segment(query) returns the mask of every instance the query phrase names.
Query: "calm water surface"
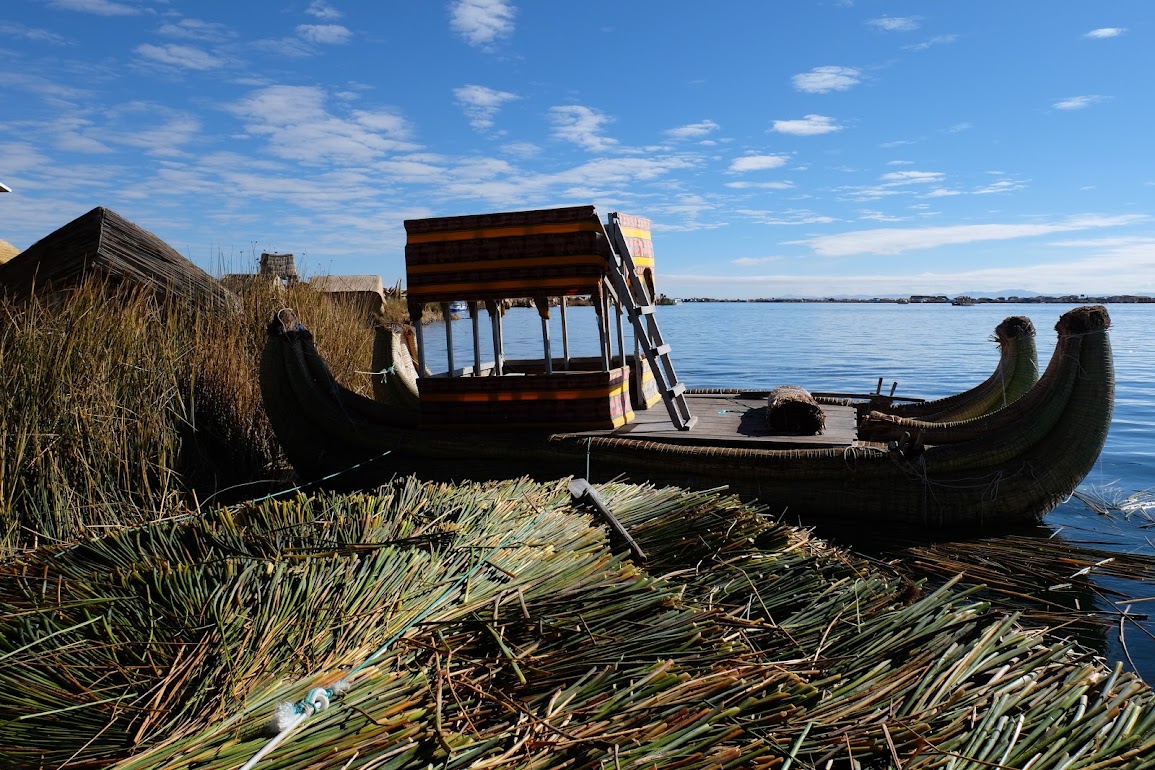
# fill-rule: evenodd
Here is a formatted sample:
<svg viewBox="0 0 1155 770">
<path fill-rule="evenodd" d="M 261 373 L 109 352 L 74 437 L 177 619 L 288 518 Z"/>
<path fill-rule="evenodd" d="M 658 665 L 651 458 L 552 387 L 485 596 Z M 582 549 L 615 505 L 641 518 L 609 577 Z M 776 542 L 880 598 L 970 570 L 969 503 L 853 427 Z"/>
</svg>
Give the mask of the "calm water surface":
<svg viewBox="0 0 1155 770">
<path fill-rule="evenodd" d="M 1026 315 L 1036 326 L 1040 366 L 1045 367 L 1055 343 L 1054 323 L 1072 304 L 986 304 L 977 306 L 815 303 L 688 303 L 660 308 L 657 316 L 679 377 L 689 387 L 738 387 L 767 388 L 794 383 L 817 391 L 872 392 L 881 376 L 886 391 L 897 381 L 896 395 L 935 398 L 967 389 L 988 377 L 998 362 L 998 349 L 992 338 L 994 327 L 1008 315 Z M 1116 403 L 1112 425 L 1100 459 L 1080 489 L 1117 502 L 1134 494 L 1147 501 L 1155 487 L 1155 334 L 1155 305 L 1109 304 L 1116 375 Z M 1101 549 L 1155 556 L 1155 507 L 1102 516 L 1074 497 L 1047 515 L 1040 534 Z M 1116 631 L 1095 644 L 1111 660 L 1131 660 L 1149 682 L 1155 682 L 1155 621 L 1128 624 L 1122 644 Z M 510 358 L 534 358 L 542 356 L 541 321 L 533 309 L 512 309 L 504 320 L 505 349 Z M 598 350 L 595 319 L 591 308 L 569 308 L 567 325 L 572 355 L 595 355 Z M 474 359 L 469 319 L 453 320 L 455 366 L 467 365 Z M 1097 577 L 1098 585 L 1139 600 L 1155 597 L 1155 584 Z M 444 371 L 446 358 L 443 325 L 426 327 L 428 366 Z M 554 356 L 561 355 L 561 322 L 555 308 L 549 321 Z M 481 314 L 482 359 L 493 360 L 487 318 Z M 1133 610 L 1155 616 L 1155 600 L 1135 603 Z M 1101 611 L 1117 611 L 1103 597 L 1093 598 Z M 633 350 L 628 324 L 625 333 L 627 350 Z"/>
</svg>

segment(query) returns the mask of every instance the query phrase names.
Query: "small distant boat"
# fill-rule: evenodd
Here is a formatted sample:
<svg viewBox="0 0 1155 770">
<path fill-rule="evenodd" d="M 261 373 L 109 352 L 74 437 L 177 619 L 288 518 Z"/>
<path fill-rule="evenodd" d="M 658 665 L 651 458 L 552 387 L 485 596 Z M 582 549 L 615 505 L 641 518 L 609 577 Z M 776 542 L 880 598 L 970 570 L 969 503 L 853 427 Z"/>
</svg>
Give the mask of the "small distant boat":
<svg viewBox="0 0 1155 770">
<path fill-rule="evenodd" d="M 451 314 L 466 314 L 469 310 L 467 301 L 462 300 L 448 302 L 448 308 Z"/>
<path fill-rule="evenodd" d="M 456 369 L 450 344 L 448 371 L 429 373 L 420 327 L 378 330 L 373 362 L 375 399 L 359 396 L 338 384 L 292 311 L 281 311 L 270 325 L 262 359 L 261 385 L 266 411 L 291 463 L 304 480 L 331 478 L 334 486 L 370 486 L 403 472 L 436 479 L 486 479 L 530 475 L 546 478 L 594 474 L 697 488 L 727 487 L 801 520 L 848 519 L 864 526 L 899 524 L 922 528 L 1001 528 L 1036 521 L 1069 495 L 1089 472 L 1103 447 L 1113 410 L 1114 377 L 1106 308 L 1087 305 L 1059 318 L 1057 347 L 1042 377 L 1038 377 L 1033 325 L 1026 318 L 1010 317 L 996 329 L 1001 361 L 992 376 L 971 390 L 938 401 L 802 390 L 688 389 L 677 379 L 655 318 L 649 220 L 614 213 L 604 225 L 591 207 L 406 221 L 410 316 L 418 319 L 425 304 L 463 295 L 487 303 L 494 360 L 482 363 L 474 315 L 474 361 Z M 543 357 L 511 361 L 504 357 L 499 299 L 532 296 L 542 319 Z M 570 358 L 566 339 L 566 296 L 591 296 L 603 349 L 599 357 Z M 562 316 L 563 356 L 552 356 L 548 319 L 553 297 Z M 638 346 L 632 353 L 622 350 L 621 319 L 632 322 Z M 815 419 L 802 431 L 790 419 L 803 413 Z"/>
<path fill-rule="evenodd" d="M 977 300 L 968 296 L 958 296 L 952 300 L 952 305 L 957 306 L 973 306 L 977 304 Z"/>
</svg>

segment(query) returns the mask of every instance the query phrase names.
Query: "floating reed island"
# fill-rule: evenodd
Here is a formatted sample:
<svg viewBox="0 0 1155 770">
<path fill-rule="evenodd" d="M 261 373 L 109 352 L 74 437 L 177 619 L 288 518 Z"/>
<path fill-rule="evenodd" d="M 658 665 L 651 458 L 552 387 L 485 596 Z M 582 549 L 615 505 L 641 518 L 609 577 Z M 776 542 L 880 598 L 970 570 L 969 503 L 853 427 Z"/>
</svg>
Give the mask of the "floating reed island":
<svg viewBox="0 0 1155 770">
<path fill-rule="evenodd" d="M 564 481 L 544 484 L 522 480 L 455 486 L 399 480 L 370 494 L 303 496 L 215 509 L 197 517 L 148 523 L 64 547 L 38 548 L 0 566 L 0 765 L 6 768 L 295 768 L 375 768 L 1064 768 L 1155 767 L 1155 698 L 1140 678 L 991 606 L 952 581 L 932 591 L 767 517 L 729 494 L 615 484 L 600 487 L 601 498 L 646 555 L 641 562 L 613 544 L 599 520 L 572 502 Z"/>
</svg>

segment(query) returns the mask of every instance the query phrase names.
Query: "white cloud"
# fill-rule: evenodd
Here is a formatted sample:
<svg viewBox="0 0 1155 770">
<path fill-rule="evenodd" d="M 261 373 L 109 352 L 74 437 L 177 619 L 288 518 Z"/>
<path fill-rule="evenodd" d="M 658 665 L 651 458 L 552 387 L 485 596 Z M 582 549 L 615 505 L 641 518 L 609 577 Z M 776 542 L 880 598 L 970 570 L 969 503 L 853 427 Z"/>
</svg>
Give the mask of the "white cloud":
<svg viewBox="0 0 1155 770">
<path fill-rule="evenodd" d="M 29 27 L 20 24 L 0 22 L 0 37 L 13 38 L 21 38 L 35 42 L 40 42 L 58 45 L 63 45 L 67 43 L 66 39 L 56 33 L 44 29 Z"/>
<path fill-rule="evenodd" d="M 526 141 L 510 142 L 502 147 L 502 151 L 509 155 L 519 158 L 528 159 L 538 156 L 541 152 L 541 148 L 537 145 L 531 142 Z"/>
<path fill-rule="evenodd" d="M 1084 109 L 1092 105 L 1103 101 L 1104 97 L 1097 95 L 1084 95 L 1067 98 L 1055 103 L 1053 107 L 1060 110 L 1077 110 Z"/>
<path fill-rule="evenodd" d="M 725 182 L 726 187 L 734 189 L 761 189 L 782 190 L 791 189 L 795 187 L 794 183 L 789 181 L 753 182 L 746 181 Z"/>
<path fill-rule="evenodd" d="M 342 13 L 330 5 L 324 0 L 313 0 L 305 11 L 305 13 L 316 18 L 324 20 L 334 20 L 342 17 Z"/>
<path fill-rule="evenodd" d="M 905 218 L 887 214 L 883 212 L 874 210 L 863 210 L 859 212 L 859 219 L 883 222 L 896 222 L 903 221 Z"/>
<path fill-rule="evenodd" d="M 436 193 L 451 198 L 469 200 L 484 199 L 498 205 L 520 206 L 545 205 L 556 200 L 620 200 L 620 186 L 658 180 L 675 171 L 692 167 L 692 160 L 676 156 L 626 157 L 600 158 L 557 173 L 537 174 L 508 166 L 499 166 L 489 158 L 470 161 L 483 171 L 494 172 L 482 180 L 469 173 L 470 165 L 462 162 L 449 169 L 436 180 Z"/>
<path fill-rule="evenodd" d="M 834 122 L 833 118 L 815 114 L 808 114 L 801 120 L 777 120 L 773 122 L 772 130 L 776 132 L 795 135 L 820 135 L 840 131 L 842 127 Z"/>
<path fill-rule="evenodd" d="M 1120 36 L 1126 32 L 1126 28 L 1110 27 L 1098 28 L 1085 33 L 1084 37 L 1095 39 L 1105 39 Z"/>
<path fill-rule="evenodd" d="M 62 9 L 107 16 L 115 16 L 136 15 L 142 12 L 138 7 L 110 0 L 50 0 L 50 6 Z"/>
<path fill-rule="evenodd" d="M 809 245 L 818 256 L 841 257 L 862 254 L 898 254 L 906 251 L 995 240 L 1007 240 L 1104 227 L 1122 226 L 1145 220 L 1143 215 L 1124 215 L 1112 217 L 1087 217 L 1073 218 L 1064 222 L 1033 224 L 987 224 L 946 226 L 919 228 L 884 228 L 873 230 L 863 230 L 817 237 L 797 242 Z"/>
<path fill-rule="evenodd" d="M 22 73 L 6 72 L 0 69 L 0 86 L 18 89 L 32 93 L 44 99 L 53 101 L 78 99 L 84 96 L 85 92 L 73 86 L 54 82 L 38 75 Z"/>
<path fill-rule="evenodd" d="M 107 154 L 115 151 L 106 142 L 99 138 L 104 132 L 94 130 L 92 122 L 85 119 L 73 117 L 63 117 L 56 120 L 49 126 L 43 127 L 52 135 L 54 146 L 61 151 L 85 154 Z"/>
<path fill-rule="evenodd" d="M 832 65 L 816 67 L 811 72 L 794 75 L 792 79 L 795 89 L 810 93 L 826 93 L 832 91 L 845 91 L 861 82 L 861 72 L 853 68 Z"/>
<path fill-rule="evenodd" d="M 352 36 L 351 30 L 341 25 L 329 24 L 322 25 L 297 25 L 296 32 L 301 38 L 309 42 L 317 44 L 342 44 L 349 41 Z"/>
<path fill-rule="evenodd" d="M 607 116 L 588 107 L 577 105 L 551 107 L 550 116 L 554 125 L 553 136 L 562 140 L 571 142 L 592 151 L 599 152 L 615 148 L 618 140 L 601 136 L 600 132 L 603 126 L 613 120 Z"/>
<path fill-rule="evenodd" d="M 244 130 L 249 136 L 266 139 L 269 150 L 274 156 L 307 164 L 358 164 L 380 159 L 391 152 L 417 149 L 408 140 L 409 129 L 403 118 L 396 113 L 385 111 L 354 110 L 343 116 L 331 115 L 326 106 L 326 94 L 318 87 L 278 85 L 256 90 L 240 101 L 229 106 L 229 110 L 244 122 Z"/>
<path fill-rule="evenodd" d="M 516 9 L 504 0 L 456 0 L 450 5 L 451 29 L 459 34 L 472 46 L 487 48 L 500 39 L 509 37 L 513 33 Z"/>
<path fill-rule="evenodd" d="M 928 172 L 911 170 L 905 171 L 888 172 L 880 177 L 883 182 L 893 185 L 918 184 L 935 183 L 941 181 L 944 175 L 940 172 Z"/>
<path fill-rule="evenodd" d="M 148 44 L 141 44 L 134 50 L 137 54 L 147 59 L 173 67 L 202 71 L 220 68 L 226 64 L 224 60 L 204 51 L 190 46 L 171 44 L 159 46 Z"/>
<path fill-rule="evenodd" d="M 837 221 L 832 217 L 823 215 L 804 209 L 794 209 L 783 211 L 770 211 L 747 209 L 738 209 L 735 213 L 745 216 L 760 224 L 771 225 L 791 225 L 827 224 Z"/>
<path fill-rule="evenodd" d="M 472 127 L 479 131 L 487 131 L 493 127 L 495 116 L 504 104 L 521 98 L 512 93 L 492 89 L 478 85 L 467 85 L 453 90 L 456 101 L 465 113 Z"/>
<path fill-rule="evenodd" d="M 666 136 L 676 140 L 682 140 L 701 139 L 719 129 L 719 125 L 713 121 L 707 119 L 696 123 L 688 124 L 676 128 L 668 129 L 664 132 Z"/>
<path fill-rule="evenodd" d="M 885 16 L 869 20 L 867 24 L 886 31 L 911 31 L 916 29 L 920 26 L 916 18 L 910 17 L 893 17 Z"/>
<path fill-rule="evenodd" d="M 765 257 L 745 257 L 732 260 L 733 264 L 741 266 L 753 266 L 781 261 L 783 260 L 783 256 L 767 256 Z"/>
<path fill-rule="evenodd" d="M 739 297 L 797 295 L 815 297 L 868 294 L 953 294 L 965 291 L 999 291 L 1017 287 L 1054 295 L 1071 294 L 1107 294 L 1141 292 L 1155 292 L 1155 239 L 1148 238 L 1114 246 L 1105 242 L 1097 252 L 1077 260 L 1063 260 L 1056 256 L 1041 258 L 1031 263 L 996 267 L 920 273 L 906 269 L 887 274 L 873 265 L 869 272 L 857 275 L 805 274 L 726 275 L 717 271 L 696 275 L 663 273 L 662 282 L 666 292 L 674 296 L 700 296 L 707 291 L 714 296 Z"/>
<path fill-rule="evenodd" d="M 184 18 L 174 23 L 168 23 L 161 26 L 158 32 L 165 36 L 191 40 L 217 42 L 233 38 L 236 34 L 223 24 L 207 22 L 191 18 Z"/>
<path fill-rule="evenodd" d="M 922 42 L 904 47 L 905 50 L 916 51 L 923 51 L 935 46 L 949 44 L 955 42 L 959 36 L 952 34 L 947 35 L 939 35 Z"/>
<path fill-rule="evenodd" d="M 247 45 L 251 49 L 265 53 L 271 56 L 279 56 L 291 58 L 304 58 L 313 56 L 317 54 L 317 49 L 307 41 L 299 37 L 293 36 L 273 39 L 265 39 L 253 41 Z"/>
<path fill-rule="evenodd" d="M 729 167 L 730 172 L 740 173 L 773 169 L 783 167 L 788 161 L 790 156 L 777 154 L 775 155 L 750 155 L 741 157 L 732 161 Z"/>
</svg>

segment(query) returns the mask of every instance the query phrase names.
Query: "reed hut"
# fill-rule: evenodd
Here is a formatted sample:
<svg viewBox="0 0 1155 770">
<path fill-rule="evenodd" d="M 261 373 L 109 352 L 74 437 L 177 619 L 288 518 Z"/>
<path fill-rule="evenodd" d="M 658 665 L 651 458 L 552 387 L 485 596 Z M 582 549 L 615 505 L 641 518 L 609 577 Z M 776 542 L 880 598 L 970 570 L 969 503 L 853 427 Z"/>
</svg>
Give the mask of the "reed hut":
<svg viewBox="0 0 1155 770">
<path fill-rule="evenodd" d="M 254 288 L 265 287 L 277 290 L 285 288 L 298 282 L 299 278 L 295 268 L 294 254 L 290 253 L 272 253 L 266 252 L 261 254 L 258 273 L 233 273 L 222 275 L 219 282 L 227 288 L 238 293 L 243 293 Z"/>
<path fill-rule="evenodd" d="M 53 232 L 0 266 L 0 285 L 15 297 L 66 290 L 93 276 L 99 276 L 115 286 L 133 285 L 152 290 L 163 296 L 172 296 L 224 305 L 233 305 L 236 298 L 213 278 L 156 236 L 105 207 L 97 207 Z"/>
<path fill-rule="evenodd" d="M 0 238 L 0 265 L 4 264 L 20 253 L 18 249 L 8 242 Z"/>
<path fill-rule="evenodd" d="M 370 319 L 383 310 L 386 293 L 381 275 L 325 275 L 311 278 L 308 283 L 311 288 L 330 297 L 335 301 L 351 306 Z"/>
</svg>

